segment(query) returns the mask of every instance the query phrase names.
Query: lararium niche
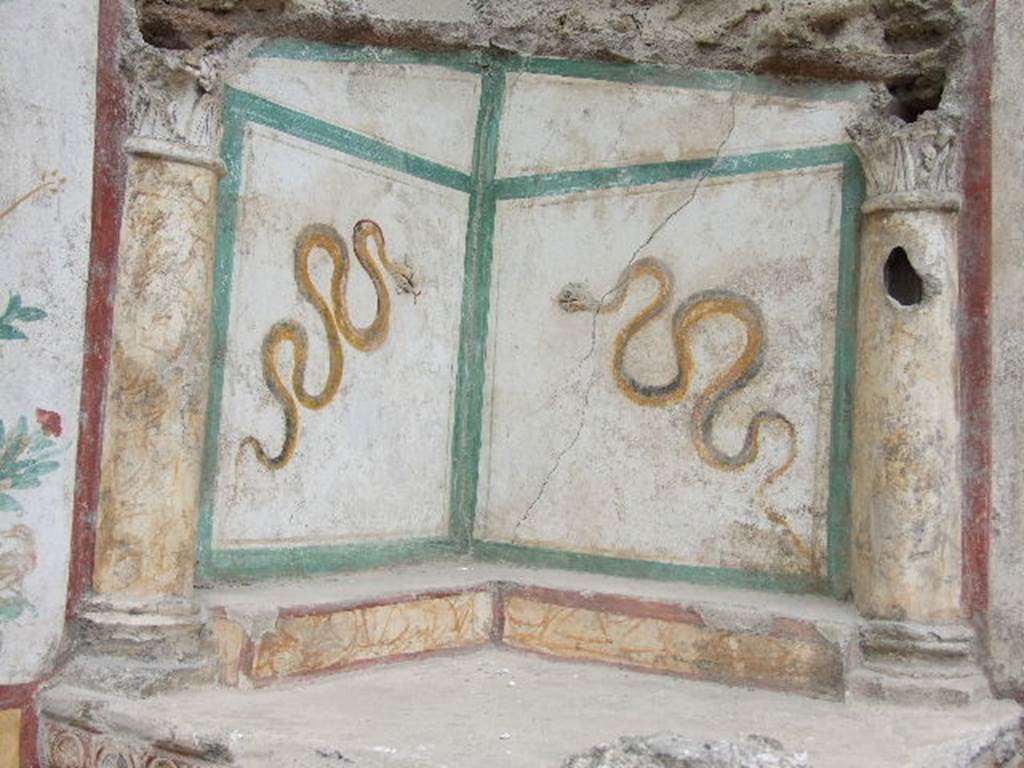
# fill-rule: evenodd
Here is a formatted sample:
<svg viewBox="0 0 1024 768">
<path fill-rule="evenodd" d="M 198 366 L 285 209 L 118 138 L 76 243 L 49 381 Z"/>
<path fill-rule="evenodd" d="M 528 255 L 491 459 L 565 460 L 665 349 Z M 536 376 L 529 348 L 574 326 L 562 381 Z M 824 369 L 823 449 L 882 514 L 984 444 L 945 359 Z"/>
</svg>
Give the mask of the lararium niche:
<svg viewBox="0 0 1024 768">
<path fill-rule="evenodd" d="M 222 157 L 227 169 L 218 200 L 213 346 L 200 548 L 204 572 L 214 579 L 359 567 L 470 549 L 479 557 L 614 573 L 810 591 L 842 590 L 845 569 L 857 229 L 863 182 L 846 130 L 867 93 L 856 87 L 802 87 L 722 73 L 683 74 L 552 60 L 399 57 L 283 43 L 262 47 L 225 91 Z"/>
<path fill-rule="evenodd" d="M 64 679 L 73 684 L 150 695 L 202 683 L 255 688 L 383 661 L 489 646 L 815 696 L 965 706 L 989 695 L 974 656 L 974 634 L 961 617 L 955 339 L 957 122 L 939 113 L 910 124 L 872 115 L 870 86 L 802 83 L 729 73 L 475 53 L 434 54 L 278 40 L 239 46 L 182 88 L 177 75 L 145 98 L 127 150 L 131 159 L 121 250 L 93 590 L 79 618 L 89 651 L 132 661 L 113 685 L 103 662 L 78 657 Z M 56 689 L 44 703 L 48 750 L 71 738 L 90 743 L 116 727 L 81 716 L 75 693 Z M 218 708 L 195 693 L 195 712 Z"/>
</svg>

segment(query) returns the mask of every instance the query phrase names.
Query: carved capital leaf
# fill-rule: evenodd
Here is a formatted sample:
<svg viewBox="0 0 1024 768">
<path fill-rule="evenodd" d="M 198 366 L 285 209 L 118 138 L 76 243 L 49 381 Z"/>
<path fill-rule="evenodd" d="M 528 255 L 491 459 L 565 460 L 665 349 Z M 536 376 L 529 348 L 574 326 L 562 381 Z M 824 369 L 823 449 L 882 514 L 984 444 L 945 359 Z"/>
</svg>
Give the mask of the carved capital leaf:
<svg viewBox="0 0 1024 768">
<path fill-rule="evenodd" d="M 903 201 L 906 207 L 958 207 L 959 135 L 959 118 L 943 112 L 929 112 L 911 124 L 892 116 L 864 118 L 848 128 L 866 177 L 868 199 L 888 197 Z"/>
</svg>

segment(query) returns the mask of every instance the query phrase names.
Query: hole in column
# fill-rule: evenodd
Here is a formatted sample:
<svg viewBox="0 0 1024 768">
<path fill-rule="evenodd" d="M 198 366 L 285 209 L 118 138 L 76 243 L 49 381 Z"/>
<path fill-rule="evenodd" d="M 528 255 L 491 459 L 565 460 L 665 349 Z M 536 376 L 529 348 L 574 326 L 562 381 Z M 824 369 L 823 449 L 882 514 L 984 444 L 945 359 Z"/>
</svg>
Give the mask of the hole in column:
<svg viewBox="0 0 1024 768">
<path fill-rule="evenodd" d="M 889 254 L 884 267 L 884 282 L 887 293 L 895 301 L 904 306 L 911 306 L 920 304 L 923 298 L 923 280 L 911 263 L 905 250 L 901 247 L 895 247 Z"/>
</svg>

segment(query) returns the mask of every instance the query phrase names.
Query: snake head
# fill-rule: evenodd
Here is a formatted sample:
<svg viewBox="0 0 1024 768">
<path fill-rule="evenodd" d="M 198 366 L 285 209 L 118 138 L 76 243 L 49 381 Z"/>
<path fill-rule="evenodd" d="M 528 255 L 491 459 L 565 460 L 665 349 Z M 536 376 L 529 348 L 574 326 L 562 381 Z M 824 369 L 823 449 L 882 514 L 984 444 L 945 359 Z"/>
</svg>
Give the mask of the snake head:
<svg viewBox="0 0 1024 768">
<path fill-rule="evenodd" d="M 395 284 L 396 290 L 400 293 L 418 296 L 419 292 L 416 287 L 414 279 L 415 275 L 414 271 L 408 264 L 402 263 L 389 265 L 389 271 Z"/>
<path fill-rule="evenodd" d="M 591 311 L 595 308 L 596 303 L 586 287 L 582 284 L 578 283 L 571 283 L 564 286 L 556 297 L 556 301 L 562 310 L 570 313 L 586 311 Z"/>
</svg>

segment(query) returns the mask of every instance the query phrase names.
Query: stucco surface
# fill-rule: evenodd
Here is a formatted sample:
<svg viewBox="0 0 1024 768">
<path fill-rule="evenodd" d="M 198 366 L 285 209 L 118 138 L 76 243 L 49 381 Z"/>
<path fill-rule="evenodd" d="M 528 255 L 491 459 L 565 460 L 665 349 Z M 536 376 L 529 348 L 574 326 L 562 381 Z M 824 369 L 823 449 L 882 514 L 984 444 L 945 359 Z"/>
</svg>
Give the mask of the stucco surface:
<svg viewBox="0 0 1024 768">
<path fill-rule="evenodd" d="M 265 546 L 440 536 L 446 534 L 450 429 L 460 309 L 467 195 L 259 124 L 245 128 L 237 219 L 219 222 L 235 229 L 234 252 L 220 256 L 233 259 L 225 304 L 229 311 L 213 518 L 216 547 Z M 314 393 L 327 387 L 329 353 L 322 319 L 297 286 L 294 250 L 306 226 L 333 226 L 347 250 L 348 276 L 341 303 L 355 326 L 370 326 L 377 313 L 377 298 L 367 271 L 359 262 L 352 231 L 361 219 L 375 221 L 384 237 L 386 259 L 410 269 L 411 287 L 404 293 L 386 272 L 384 288 L 389 294 L 388 329 L 377 349 L 360 349 L 343 338 L 340 390 L 321 411 L 302 409 L 295 457 L 277 470 L 263 466 L 244 440 L 252 435 L 271 456 L 279 452 L 284 434 L 281 406 L 265 383 L 263 349 L 273 324 L 292 319 L 308 331 L 309 349 L 304 385 Z M 373 68 L 350 101 L 362 105 L 354 109 L 324 81 L 305 81 L 311 64 L 291 62 L 295 77 L 276 80 L 262 92 L 301 107 L 310 82 L 319 87 L 324 117 L 343 115 L 342 126 L 373 130 L 359 115 L 388 114 L 376 139 L 457 164 L 472 144 L 476 83 L 457 81 L 455 89 L 423 92 L 417 86 L 435 69 Z M 467 101 L 474 106 L 471 119 L 453 121 L 451 132 L 425 132 L 421 121 L 402 118 L 404 114 L 465 110 Z M 319 246 L 309 255 L 309 273 L 316 289 L 329 296 L 333 270 L 327 253 Z M 278 354 L 277 368 L 290 386 L 295 349 L 286 343 Z M 370 243 L 368 257 L 379 264 L 380 248 Z"/>
<path fill-rule="evenodd" d="M 96 3 L 72 1 L 52 6 L 21 0 L 0 3 L 0 129 L 4 137 L 0 153 L 0 316 L 0 419 L 6 434 L 0 460 L 0 685 L 31 680 L 44 670 L 60 639 L 64 621 L 83 341 L 83 318 L 89 247 L 96 48 Z"/>
<path fill-rule="evenodd" d="M 702 565 L 818 575 L 823 568 L 824 520 L 828 491 L 831 399 L 841 196 L 840 173 L 834 167 L 505 202 L 498 207 L 481 518 L 477 533 L 485 539 Z M 636 279 L 622 308 L 613 314 L 565 314 L 554 300 L 564 285 L 581 281 L 597 298 L 615 288 L 625 266 L 638 257 L 655 258 L 673 274 L 675 284 L 666 312 L 642 330 L 626 352 L 624 368 L 645 385 L 670 383 L 677 368 L 672 328 L 675 309 L 701 291 L 724 291 L 750 299 L 762 313 L 765 338 L 761 367 L 748 384 L 729 399 L 714 422 L 712 439 L 727 453 L 739 452 L 755 413 L 769 408 L 783 415 L 794 428 L 793 442 L 781 424 L 767 424 L 761 433 L 759 454 L 750 465 L 728 470 L 701 459 L 690 421 L 700 395 L 744 350 L 745 332 L 734 316 L 721 315 L 704 320 L 684 343 L 693 349 L 693 377 L 685 399 L 658 407 L 644 407 L 625 395 L 614 379 L 613 354 L 619 333 L 654 297 L 657 285 L 649 278 Z M 773 483 L 765 480 L 785 465 L 792 450 L 793 464 Z"/>
<path fill-rule="evenodd" d="M 214 549 L 288 547 L 447 537 L 451 486 L 465 491 L 480 473 L 475 536 L 492 541 L 685 564 L 821 577 L 825 574 L 825 523 L 833 468 L 830 463 L 838 285 L 851 266 L 840 264 L 845 223 L 844 125 L 864 102 L 865 88 L 798 88 L 767 80 L 696 73 L 687 81 L 620 83 L 584 66 L 542 61 L 552 72 L 538 75 L 511 61 L 475 67 L 462 58 L 415 64 L 378 52 L 284 43 L 261 47 L 231 80 L 223 153 L 229 169 L 218 214 L 219 245 L 214 318 L 225 338 L 217 348 L 211 438 L 216 441 L 216 469 L 207 460 L 207 503 Z M 357 221 L 374 221 L 387 248 L 374 241 L 368 257 L 392 273 L 375 289 L 359 259 Z M 322 246 L 296 257 L 308 226 L 330 227 L 347 251 L 335 269 Z M 347 312 L 356 326 L 385 322 L 372 344 L 334 336 Z M 568 313 L 560 291 L 583 284 L 602 309 Z M 465 449 L 468 422 L 480 424 L 482 455 Z M 662 311 L 637 320 L 660 284 Z M 340 293 L 331 287 L 332 268 L 346 273 Z M 483 413 L 473 412 L 474 387 L 483 388 Z M 317 296 L 327 296 L 333 321 L 323 319 Z M 671 175 L 656 183 L 644 176 L 664 167 Z M 243 104 L 247 122 L 236 122 L 234 103 Z M 465 351 L 485 346 L 486 364 Z M 657 403 L 645 402 L 654 390 L 671 393 Z M 389 262 L 405 270 L 400 284 Z M 639 329 L 626 343 L 622 328 Z"/>
<path fill-rule="evenodd" d="M 243 71 L 232 78 L 232 85 L 341 126 L 384 141 L 394 146 L 469 173 L 472 162 L 473 130 L 479 98 L 479 76 L 442 67 L 405 65 L 383 66 L 370 63 L 320 62 L 258 57 L 249 61 Z"/>
<path fill-rule="evenodd" d="M 957 400 L 955 377 L 955 317 L 958 286 L 955 265 L 955 214 L 938 211 L 879 211 L 866 216 L 861 255 L 860 321 L 853 455 L 853 580 L 856 605 L 868 617 L 943 623 L 960 616 L 961 532 Z M 903 248 L 924 286 L 920 304 L 902 305 L 888 293 L 884 268 L 895 248 Z"/>
<path fill-rule="evenodd" d="M 844 124 L 855 115 L 868 88 L 861 85 L 823 87 L 818 90 L 827 100 L 801 97 L 799 88 L 793 87 L 788 97 L 745 91 L 740 87 L 711 90 L 696 87 L 688 89 L 639 83 L 616 84 L 580 78 L 524 73 L 510 76 L 502 124 L 502 141 L 497 172 L 500 177 L 566 170 L 575 170 L 713 156 L 717 153 L 734 154 L 791 149 L 845 141 Z"/>
<path fill-rule="evenodd" d="M 993 145 L 992 190 L 993 202 L 992 351 L 993 377 L 992 483 L 993 499 L 990 625 L 992 662 L 997 683 L 1002 689 L 1024 691 L 1024 557 L 1020 543 L 1024 541 L 1024 429 L 1019 407 L 1024 397 L 1024 306 L 1019 299 L 1024 292 L 1024 99 L 1020 89 L 1024 78 L 1024 59 L 1020 52 L 1020 40 L 1024 38 L 1024 4 L 1010 0 L 996 2 L 997 13 L 992 110 Z"/>
</svg>

